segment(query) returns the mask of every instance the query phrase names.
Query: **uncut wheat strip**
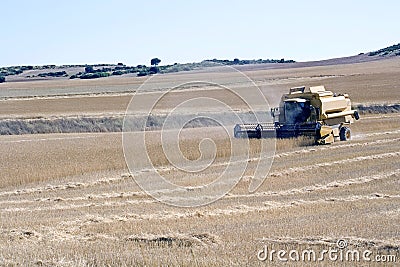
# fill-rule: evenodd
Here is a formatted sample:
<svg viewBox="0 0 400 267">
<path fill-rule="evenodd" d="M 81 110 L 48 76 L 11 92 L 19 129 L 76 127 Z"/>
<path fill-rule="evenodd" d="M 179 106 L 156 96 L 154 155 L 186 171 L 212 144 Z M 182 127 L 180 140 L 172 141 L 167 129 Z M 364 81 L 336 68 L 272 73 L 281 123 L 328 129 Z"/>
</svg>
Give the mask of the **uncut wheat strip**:
<svg viewBox="0 0 400 267">
<path fill-rule="evenodd" d="M 47 191 L 54 191 L 71 189 L 76 188 L 83 188 L 105 184 L 110 183 L 117 183 L 126 180 L 127 178 L 131 178 L 131 174 L 124 174 L 119 177 L 110 178 L 102 179 L 91 182 L 77 182 L 58 185 L 53 185 L 49 184 L 44 187 L 37 187 L 21 189 L 12 191 L 0 192 L 0 197 L 4 196 L 17 195 L 37 193 Z M 340 145 L 325 147 L 320 147 L 316 148 L 312 147 L 296 151 L 277 154 L 273 157 L 279 158 L 288 157 L 296 155 L 310 153 L 318 151 L 337 149 L 364 146 L 368 146 L 396 142 L 400 141 L 400 138 L 396 138 L 392 139 L 383 139 L 379 140 L 360 143 L 352 143 Z M 227 165 L 246 161 L 249 162 L 256 161 L 260 159 L 260 157 L 254 157 L 252 158 L 246 159 L 239 161 L 233 161 L 220 163 L 211 165 L 215 167 L 227 166 Z M 175 168 L 160 167 L 156 169 L 159 171 L 175 170 Z M 132 174 L 133 176 L 139 174 L 151 171 L 152 170 L 143 170 Z"/>
</svg>

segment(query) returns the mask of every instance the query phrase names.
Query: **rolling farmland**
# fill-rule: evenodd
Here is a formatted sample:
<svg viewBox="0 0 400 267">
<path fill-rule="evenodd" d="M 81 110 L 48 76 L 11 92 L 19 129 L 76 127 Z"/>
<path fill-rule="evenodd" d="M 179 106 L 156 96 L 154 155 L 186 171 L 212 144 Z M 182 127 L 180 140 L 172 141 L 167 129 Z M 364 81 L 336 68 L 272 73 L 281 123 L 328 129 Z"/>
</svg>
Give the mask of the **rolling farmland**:
<svg viewBox="0 0 400 267">
<path fill-rule="evenodd" d="M 311 249 L 318 251 L 335 247 L 339 239 L 347 241 L 346 249 L 372 250 L 371 258 L 377 255 L 395 255 L 399 262 L 400 232 L 400 160 L 400 113 L 384 107 L 400 103 L 400 58 L 339 65 L 274 69 L 244 68 L 243 72 L 259 86 L 271 105 L 276 105 L 282 93 L 294 86 L 323 84 L 330 91 L 349 93 L 354 105 L 380 105 L 383 112 L 366 113 L 352 126 L 353 140 L 325 146 L 314 146 L 306 139 L 277 140 L 272 166 L 263 183 L 253 194 L 247 190 L 255 172 L 260 145 L 272 140 L 249 140 L 249 151 L 238 151 L 238 162 L 247 162 L 243 176 L 233 190 L 217 201 L 205 206 L 184 208 L 163 204 L 146 194 L 135 181 L 135 177 L 149 178 L 150 184 L 152 172 L 146 169 L 130 174 L 125 162 L 121 132 L 60 133 L 53 129 L 46 134 L 0 135 L 0 266 L 27 265 L 60 266 L 115 265 L 128 266 L 135 265 L 230 266 L 262 266 L 280 263 L 260 260 L 259 253 L 266 245 L 268 249 L 301 250 Z M 0 116 L 2 120 L 26 120 L 38 118 L 49 120 L 53 118 L 123 116 L 130 100 L 144 79 L 133 77 L 115 77 L 89 81 L 71 81 L 59 80 L 6 83 L 1 84 Z M 160 140 L 161 130 L 154 129 L 148 133 L 147 148 L 156 171 L 180 186 L 193 186 L 212 182 L 230 164 L 231 144 L 247 146 L 245 140 L 232 139 L 221 129 L 214 126 L 182 129 L 180 147 L 185 158 L 194 161 L 213 153 L 209 147 L 200 152 L 199 147 L 204 138 L 212 138 L 217 152 L 214 164 L 200 172 L 187 174 L 171 166 L 162 152 Z M 167 112 L 186 98 L 207 96 L 226 101 L 237 110 L 243 109 L 243 104 L 225 90 L 215 86 L 189 86 L 173 92 L 157 105 L 155 110 L 160 114 Z M 206 70 L 164 75 L 157 89 L 136 95 L 143 103 L 161 95 L 170 84 L 177 81 L 203 80 L 209 77 L 224 77 L 227 81 L 224 85 L 246 90 L 246 84 L 231 81 L 224 71 Z M 232 169 L 231 177 L 240 176 L 240 170 Z M 290 262 L 290 266 L 303 266 L 304 262 Z M 336 264 L 326 259 L 320 265 Z M 383 267 L 379 262 L 362 263 Z M 338 267 L 347 264 L 338 260 Z"/>
</svg>

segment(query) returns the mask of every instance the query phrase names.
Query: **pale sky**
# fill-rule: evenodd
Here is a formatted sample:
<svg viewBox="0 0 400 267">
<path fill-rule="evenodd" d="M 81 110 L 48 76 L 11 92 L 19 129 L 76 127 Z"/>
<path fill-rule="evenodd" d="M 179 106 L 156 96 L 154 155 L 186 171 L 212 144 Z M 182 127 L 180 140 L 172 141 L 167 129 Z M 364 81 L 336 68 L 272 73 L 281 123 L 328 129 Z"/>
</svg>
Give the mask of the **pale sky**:
<svg viewBox="0 0 400 267">
<path fill-rule="evenodd" d="M 275 1 L 224 1 L 212 0 L 190 1 L 161 0 L 141 1 L 118 0 L 114 1 L 99 0 L 95 1 L 71 0 L 58 1 L 54 0 L 2 0 L 0 6 L 1 35 L 0 40 L 0 66 L 22 65 L 115 63 L 122 62 L 129 65 L 150 64 L 150 58 L 157 57 L 162 60 L 161 65 L 175 63 L 198 62 L 204 59 L 253 59 L 282 58 L 306 61 L 353 55 L 386 47 L 400 42 L 400 1 L 391 0 L 371 1 L 344 0 L 328 1 L 287 0 Z"/>
</svg>

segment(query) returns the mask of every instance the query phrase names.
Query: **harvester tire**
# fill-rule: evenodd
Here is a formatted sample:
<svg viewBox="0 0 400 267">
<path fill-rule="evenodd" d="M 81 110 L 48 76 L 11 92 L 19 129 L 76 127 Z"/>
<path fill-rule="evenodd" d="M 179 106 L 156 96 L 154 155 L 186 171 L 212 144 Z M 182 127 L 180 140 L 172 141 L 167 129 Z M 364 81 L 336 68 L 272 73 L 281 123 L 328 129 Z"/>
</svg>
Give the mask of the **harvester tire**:
<svg viewBox="0 0 400 267">
<path fill-rule="evenodd" d="M 262 132 L 263 128 L 260 124 L 258 124 L 255 129 L 256 130 L 256 134 L 258 135 L 256 135 L 259 140 L 262 136 Z"/>
<path fill-rule="evenodd" d="M 351 132 L 350 128 L 346 127 L 342 127 L 340 130 L 340 140 L 343 141 L 347 141 L 351 139 Z"/>
</svg>

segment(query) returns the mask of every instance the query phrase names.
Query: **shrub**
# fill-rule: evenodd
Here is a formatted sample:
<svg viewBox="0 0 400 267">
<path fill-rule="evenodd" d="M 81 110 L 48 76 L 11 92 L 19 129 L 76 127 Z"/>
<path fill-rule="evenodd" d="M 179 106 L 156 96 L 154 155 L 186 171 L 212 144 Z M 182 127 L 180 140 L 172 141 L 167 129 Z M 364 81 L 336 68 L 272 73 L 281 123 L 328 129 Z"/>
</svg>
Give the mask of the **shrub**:
<svg viewBox="0 0 400 267">
<path fill-rule="evenodd" d="M 0 83 L 6 82 L 5 81 L 5 77 L 4 76 L 0 76 Z"/>
<path fill-rule="evenodd" d="M 395 45 L 394 45 L 375 51 L 371 52 L 368 54 L 369 56 L 382 55 L 386 55 L 390 53 L 390 52 L 394 52 L 398 50 L 400 50 L 400 43 Z"/>
<path fill-rule="evenodd" d="M 138 77 L 142 76 L 146 76 L 150 73 L 146 70 L 142 70 L 138 72 L 137 76 L 140 76 Z"/>
<path fill-rule="evenodd" d="M 67 76 L 67 73 L 65 71 L 61 71 L 59 72 L 55 72 L 41 73 L 37 75 L 40 77 L 46 77 L 48 76 L 52 77 L 56 77 Z"/>
<path fill-rule="evenodd" d="M 111 68 L 104 68 L 104 67 L 101 69 L 95 69 L 94 72 L 108 72 L 112 70 Z"/>
<path fill-rule="evenodd" d="M 93 73 L 94 71 L 93 66 L 86 66 L 85 68 L 85 72 L 88 73 Z"/>
<path fill-rule="evenodd" d="M 117 71 L 112 72 L 112 75 L 123 75 L 124 73 L 125 72 L 119 70 Z"/>
<path fill-rule="evenodd" d="M 28 70 L 32 70 L 33 68 L 33 66 L 22 66 L 21 69 L 23 71 Z"/>
<path fill-rule="evenodd" d="M 149 73 L 150 74 L 155 74 L 159 72 L 159 71 L 158 67 L 154 66 L 152 66 L 151 68 L 150 66 Z"/>
<path fill-rule="evenodd" d="M 50 64 L 52 65 L 46 65 L 42 66 L 42 69 L 52 69 L 56 68 L 56 65 Z"/>
<path fill-rule="evenodd" d="M 95 73 L 87 73 L 80 76 L 80 79 L 93 79 L 97 78 L 106 77 L 110 76 L 110 73 L 106 72 L 99 72 Z"/>
</svg>

